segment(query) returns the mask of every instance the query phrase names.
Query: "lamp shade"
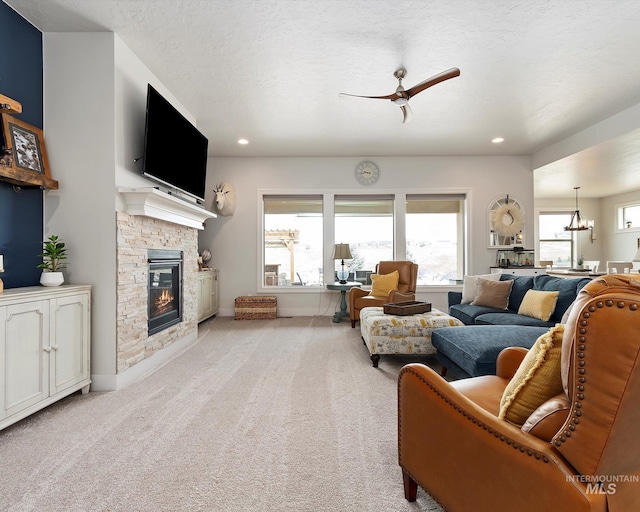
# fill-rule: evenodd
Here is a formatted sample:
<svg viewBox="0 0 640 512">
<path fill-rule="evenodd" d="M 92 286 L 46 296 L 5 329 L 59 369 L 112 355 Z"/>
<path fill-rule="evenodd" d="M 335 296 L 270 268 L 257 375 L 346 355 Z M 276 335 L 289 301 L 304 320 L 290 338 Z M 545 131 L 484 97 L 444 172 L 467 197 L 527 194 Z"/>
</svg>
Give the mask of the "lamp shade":
<svg viewBox="0 0 640 512">
<path fill-rule="evenodd" d="M 331 258 L 335 260 L 351 259 L 353 258 L 350 249 L 349 244 L 345 243 L 340 243 L 334 245 L 333 253 Z"/>
</svg>

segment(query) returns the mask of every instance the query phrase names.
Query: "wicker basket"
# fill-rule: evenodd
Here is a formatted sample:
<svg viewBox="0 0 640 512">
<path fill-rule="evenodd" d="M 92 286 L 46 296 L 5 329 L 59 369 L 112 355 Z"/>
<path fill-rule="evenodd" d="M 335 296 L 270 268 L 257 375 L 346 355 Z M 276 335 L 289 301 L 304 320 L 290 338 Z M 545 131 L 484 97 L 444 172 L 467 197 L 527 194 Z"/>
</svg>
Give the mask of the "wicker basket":
<svg viewBox="0 0 640 512">
<path fill-rule="evenodd" d="M 412 315 L 430 312 L 433 304 L 422 301 L 407 301 L 405 302 L 383 304 L 383 310 L 385 314 L 404 316 Z"/>
<path fill-rule="evenodd" d="M 240 296 L 235 299 L 235 320 L 276 319 L 277 313 L 277 296 Z"/>
</svg>

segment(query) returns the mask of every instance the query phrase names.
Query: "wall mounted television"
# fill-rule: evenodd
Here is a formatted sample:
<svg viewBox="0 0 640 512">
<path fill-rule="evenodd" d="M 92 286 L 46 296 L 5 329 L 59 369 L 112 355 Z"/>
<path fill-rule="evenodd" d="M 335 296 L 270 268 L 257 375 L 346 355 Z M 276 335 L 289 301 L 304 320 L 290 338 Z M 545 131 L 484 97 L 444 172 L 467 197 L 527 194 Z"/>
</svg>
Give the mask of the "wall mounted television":
<svg viewBox="0 0 640 512">
<path fill-rule="evenodd" d="M 197 201 L 205 201 L 206 166 L 207 162 L 208 140 L 198 129 L 149 84 L 147 92 L 147 99 L 142 174 L 156 182 L 183 193 Z"/>
</svg>

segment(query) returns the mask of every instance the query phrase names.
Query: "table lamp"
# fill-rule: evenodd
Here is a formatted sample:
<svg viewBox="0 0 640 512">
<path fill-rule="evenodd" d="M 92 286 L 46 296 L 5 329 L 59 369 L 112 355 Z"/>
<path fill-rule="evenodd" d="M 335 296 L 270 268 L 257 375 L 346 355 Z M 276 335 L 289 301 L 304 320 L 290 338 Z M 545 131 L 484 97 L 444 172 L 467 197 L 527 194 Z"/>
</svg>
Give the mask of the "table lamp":
<svg viewBox="0 0 640 512">
<path fill-rule="evenodd" d="M 332 256 L 332 260 L 341 260 L 341 270 L 337 271 L 337 276 L 339 280 L 340 284 L 346 284 L 349 273 L 348 270 L 345 270 L 345 265 L 344 260 L 353 258 L 352 253 L 351 255 L 349 244 L 344 243 L 334 244 L 334 248 Z"/>
</svg>

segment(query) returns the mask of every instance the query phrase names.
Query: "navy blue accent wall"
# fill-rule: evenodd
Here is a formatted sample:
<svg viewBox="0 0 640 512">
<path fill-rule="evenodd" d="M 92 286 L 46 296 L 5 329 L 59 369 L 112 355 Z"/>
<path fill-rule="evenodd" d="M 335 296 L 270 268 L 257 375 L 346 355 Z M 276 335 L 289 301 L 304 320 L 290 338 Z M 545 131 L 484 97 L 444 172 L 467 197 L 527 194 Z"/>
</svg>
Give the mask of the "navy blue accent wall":
<svg viewBox="0 0 640 512">
<path fill-rule="evenodd" d="M 43 126 L 43 73 L 42 34 L 4 3 L 0 1 L 0 93 L 19 101 L 23 107 L 23 112 L 15 117 L 40 128 Z M 5 273 L 0 274 L 6 288 L 38 285 L 41 271 L 36 267 L 42 261 L 37 255 L 41 252 L 43 232 L 43 192 L 38 188 L 25 188 L 20 192 L 16 192 L 11 184 L 0 181 L 0 254 L 4 255 L 4 265 Z"/>
</svg>

